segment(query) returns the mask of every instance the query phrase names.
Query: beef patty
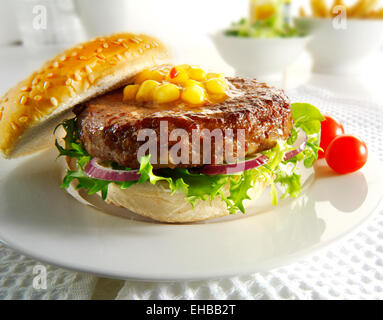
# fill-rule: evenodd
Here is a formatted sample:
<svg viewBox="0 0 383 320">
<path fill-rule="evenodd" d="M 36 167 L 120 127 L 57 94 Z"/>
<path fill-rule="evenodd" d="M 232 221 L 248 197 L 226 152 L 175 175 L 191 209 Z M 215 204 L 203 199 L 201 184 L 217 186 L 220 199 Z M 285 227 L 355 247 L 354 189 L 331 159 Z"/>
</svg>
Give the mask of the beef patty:
<svg viewBox="0 0 383 320">
<path fill-rule="evenodd" d="M 292 125 L 291 108 L 288 99 L 282 90 L 275 89 L 253 79 L 227 78 L 233 90 L 234 94 L 221 103 L 209 104 L 196 108 L 179 105 L 156 106 L 150 103 L 124 102 L 122 89 L 117 90 L 93 99 L 78 107 L 74 111 L 77 116 L 77 125 L 81 142 L 89 154 L 104 161 L 111 161 L 125 167 L 138 168 L 139 164 L 136 154 L 145 141 L 137 141 L 138 134 L 141 129 L 152 129 L 160 138 L 160 122 L 167 123 L 169 135 L 175 129 L 184 129 L 189 136 L 188 162 L 182 163 L 170 156 L 166 156 L 169 164 L 164 164 L 164 154 L 160 154 L 162 140 L 157 139 L 157 155 L 162 164 L 154 164 L 153 167 L 187 167 L 200 166 L 210 160 L 214 164 L 227 160 L 224 153 L 223 158 L 214 157 L 215 149 L 215 139 L 212 139 L 211 149 L 207 159 L 201 152 L 192 148 L 192 132 L 200 132 L 204 129 L 212 130 L 217 129 L 232 129 L 234 133 L 233 139 L 223 133 L 224 140 L 230 139 L 235 156 L 242 151 L 237 143 L 236 129 L 243 129 L 245 136 L 244 154 L 249 155 L 272 148 L 278 139 L 287 139 L 290 134 Z M 201 162 L 191 164 L 195 152 L 201 153 L 197 155 Z M 178 141 L 169 141 L 166 150 L 171 149 Z"/>
</svg>

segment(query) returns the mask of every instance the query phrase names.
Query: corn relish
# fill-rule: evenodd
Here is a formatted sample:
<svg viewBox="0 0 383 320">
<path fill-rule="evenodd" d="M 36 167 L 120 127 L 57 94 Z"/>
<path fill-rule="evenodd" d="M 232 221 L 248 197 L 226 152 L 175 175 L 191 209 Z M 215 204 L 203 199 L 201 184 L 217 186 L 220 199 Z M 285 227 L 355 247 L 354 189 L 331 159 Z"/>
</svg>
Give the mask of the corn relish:
<svg viewBox="0 0 383 320">
<path fill-rule="evenodd" d="M 228 96 L 229 88 L 229 84 L 222 74 L 212 73 L 206 73 L 203 69 L 188 65 L 180 65 L 175 67 L 163 66 L 144 70 L 136 75 L 134 84 L 130 84 L 125 87 L 123 91 L 123 101 L 130 101 L 152 102 L 158 104 L 177 103 L 183 103 L 189 105 L 201 106 L 207 103 L 214 103 L 224 101 Z"/>
</svg>

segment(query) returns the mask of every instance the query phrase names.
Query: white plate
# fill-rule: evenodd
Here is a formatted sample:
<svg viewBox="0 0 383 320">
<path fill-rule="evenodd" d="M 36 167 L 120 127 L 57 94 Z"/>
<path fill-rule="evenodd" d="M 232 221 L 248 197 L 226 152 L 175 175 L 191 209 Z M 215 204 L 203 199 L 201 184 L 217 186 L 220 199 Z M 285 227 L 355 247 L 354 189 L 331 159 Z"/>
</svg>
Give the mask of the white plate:
<svg viewBox="0 0 383 320">
<path fill-rule="evenodd" d="M 326 166 L 317 166 L 315 174 L 307 182 L 301 197 L 295 200 L 284 200 L 276 207 L 271 207 L 267 194 L 257 207 L 252 209 L 244 216 L 240 214 L 208 223 L 173 225 L 128 219 L 102 214 L 94 208 L 81 204 L 60 188 L 60 169 L 54 160 L 56 153 L 50 150 L 31 157 L 12 161 L 0 160 L 0 237 L 7 245 L 35 259 L 67 268 L 118 278 L 128 278 L 153 280 L 209 279 L 268 270 L 274 267 L 286 264 L 327 245 L 352 231 L 370 216 L 383 196 L 383 175 L 380 163 L 371 156 L 363 170 L 353 174 L 340 176 L 333 174 Z"/>
</svg>

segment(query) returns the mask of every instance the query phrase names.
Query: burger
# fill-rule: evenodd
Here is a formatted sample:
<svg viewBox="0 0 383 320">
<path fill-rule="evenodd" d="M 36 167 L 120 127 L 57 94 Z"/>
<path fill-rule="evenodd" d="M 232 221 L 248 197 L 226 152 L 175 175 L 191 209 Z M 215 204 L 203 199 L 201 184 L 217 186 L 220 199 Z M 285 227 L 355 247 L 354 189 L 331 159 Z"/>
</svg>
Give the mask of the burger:
<svg viewBox="0 0 383 320">
<path fill-rule="evenodd" d="M 65 171 L 61 187 L 82 190 L 91 195 L 96 194 L 109 204 L 161 222 L 191 222 L 214 218 L 245 211 L 266 189 L 270 190 L 271 202 L 276 205 L 279 197 L 297 197 L 302 189 L 298 163 L 310 168 L 317 157 L 320 139 L 320 121 L 324 120 L 318 109 L 307 103 L 291 103 L 283 91 L 253 79 L 229 77 L 190 65 L 174 65 L 166 45 L 151 36 L 122 33 L 94 39 L 66 51 L 44 64 L 40 69 L 11 89 L 0 100 L 0 151 L 5 158 L 13 158 L 35 152 L 55 145 Z"/>
</svg>

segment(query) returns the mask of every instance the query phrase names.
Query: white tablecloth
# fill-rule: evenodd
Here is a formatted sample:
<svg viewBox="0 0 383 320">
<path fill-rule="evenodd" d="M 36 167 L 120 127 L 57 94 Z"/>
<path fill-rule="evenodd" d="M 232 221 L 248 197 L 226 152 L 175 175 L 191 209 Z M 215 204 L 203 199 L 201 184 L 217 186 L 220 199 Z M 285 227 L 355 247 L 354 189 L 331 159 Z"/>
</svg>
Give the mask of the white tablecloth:
<svg viewBox="0 0 383 320">
<path fill-rule="evenodd" d="M 351 238 L 345 239 L 313 256 L 290 265 L 267 272 L 210 281 L 176 282 L 143 282 L 112 280 L 101 278 L 88 274 L 74 272 L 47 265 L 48 277 L 47 289 L 37 290 L 33 288 L 33 267 L 40 263 L 32 260 L 0 244 L 0 299 L 87 299 L 91 298 L 144 299 L 383 299 L 383 205 L 380 205 L 372 219 L 366 224 Z M 382 93 L 374 88 L 381 87 L 382 79 L 369 77 L 365 82 L 362 77 L 339 77 L 320 75 L 315 75 L 308 84 L 288 91 L 292 101 L 303 101 L 312 103 L 326 113 L 333 115 L 343 123 L 347 132 L 357 135 L 367 142 L 370 152 L 375 154 L 383 163 L 383 104 L 380 98 Z M 10 56 L 8 52 L 2 51 L 10 58 L 7 65 L 1 65 L 0 90 L 6 89 L 13 81 L 8 85 L 6 68 L 10 69 L 18 67 L 19 73 L 15 78 L 25 74 L 25 70 L 20 70 L 20 58 Z M 31 69 L 24 63 L 25 69 Z"/>
</svg>

